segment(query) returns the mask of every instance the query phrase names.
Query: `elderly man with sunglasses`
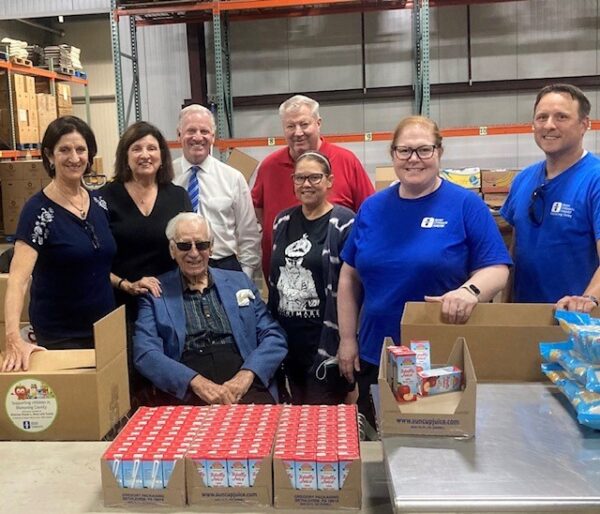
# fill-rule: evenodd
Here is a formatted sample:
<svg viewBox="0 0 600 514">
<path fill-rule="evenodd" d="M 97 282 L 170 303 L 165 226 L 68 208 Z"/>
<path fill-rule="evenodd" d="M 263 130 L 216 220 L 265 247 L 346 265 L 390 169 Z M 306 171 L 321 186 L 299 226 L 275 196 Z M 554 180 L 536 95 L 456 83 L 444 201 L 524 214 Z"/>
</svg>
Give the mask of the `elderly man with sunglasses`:
<svg viewBox="0 0 600 514">
<path fill-rule="evenodd" d="M 165 396 L 158 395 L 157 403 L 215 404 L 248 403 L 272 403 L 278 401 L 278 391 L 272 378 L 287 353 L 287 343 L 281 327 L 269 314 L 252 281 L 242 272 L 208 267 L 213 238 L 209 223 L 198 213 L 180 213 L 169 222 L 166 229 L 171 255 L 178 265 L 178 269 L 159 276 L 163 292 L 159 299 L 148 294 L 141 298 L 133 341 L 135 367 Z"/>
<path fill-rule="evenodd" d="M 515 266 L 512 287 L 508 286 L 506 298 L 515 302 L 556 303 L 556 308 L 589 312 L 597 305 L 600 294 L 600 273 L 599 269 L 600 237 L 600 159 L 583 149 L 583 140 L 589 124 L 590 102 L 581 90 L 569 84 L 554 84 L 543 88 L 538 94 L 534 106 L 533 130 L 536 144 L 545 154 L 545 159 L 523 170 L 515 180 L 501 214 L 514 227 L 511 250 Z"/>
</svg>

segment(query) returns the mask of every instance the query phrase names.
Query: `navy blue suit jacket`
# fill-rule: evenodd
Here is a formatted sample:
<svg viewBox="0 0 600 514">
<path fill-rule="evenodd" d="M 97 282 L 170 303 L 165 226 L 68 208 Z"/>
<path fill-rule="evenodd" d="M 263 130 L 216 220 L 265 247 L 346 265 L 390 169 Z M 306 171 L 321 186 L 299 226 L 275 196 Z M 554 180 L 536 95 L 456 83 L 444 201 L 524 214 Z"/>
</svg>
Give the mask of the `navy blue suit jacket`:
<svg viewBox="0 0 600 514">
<path fill-rule="evenodd" d="M 161 390 L 183 400 L 188 390 L 189 383 L 198 373 L 180 362 L 186 337 L 186 323 L 181 275 L 178 269 L 166 273 L 158 277 L 161 283 L 162 294 L 158 299 L 149 294 L 140 297 L 138 314 L 133 341 L 133 355 L 136 369 Z M 233 336 L 244 362 L 241 369 L 247 369 L 253 372 L 269 390 L 274 399 L 278 401 L 277 387 L 272 378 L 287 353 L 287 344 L 284 332 L 277 322 L 272 318 L 252 281 L 242 272 L 210 268 L 210 273 L 232 328 Z M 250 289 L 256 297 L 246 306 L 238 306 L 236 294 L 241 289 Z"/>
</svg>

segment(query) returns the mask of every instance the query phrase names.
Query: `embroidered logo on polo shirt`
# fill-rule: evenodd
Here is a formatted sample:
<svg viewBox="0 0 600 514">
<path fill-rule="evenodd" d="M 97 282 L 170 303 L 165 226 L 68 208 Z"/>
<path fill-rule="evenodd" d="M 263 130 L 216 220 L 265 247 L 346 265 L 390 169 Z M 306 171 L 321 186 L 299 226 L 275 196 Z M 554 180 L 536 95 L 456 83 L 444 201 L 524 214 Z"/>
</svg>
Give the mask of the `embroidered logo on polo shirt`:
<svg viewBox="0 0 600 514">
<path fill-rule="evenodd" d="M 550 212 L 551 215 L 560 217 L 573 218 L 574 208 L 568 204 L 561 202 L 554 202 L 551 207 Z"/>
<path fill-rule="evenodd" d="M 421 223 L 421 228 L 445 228 L 448 222 L 442 218 L 424 217 Z"/>
</svg>

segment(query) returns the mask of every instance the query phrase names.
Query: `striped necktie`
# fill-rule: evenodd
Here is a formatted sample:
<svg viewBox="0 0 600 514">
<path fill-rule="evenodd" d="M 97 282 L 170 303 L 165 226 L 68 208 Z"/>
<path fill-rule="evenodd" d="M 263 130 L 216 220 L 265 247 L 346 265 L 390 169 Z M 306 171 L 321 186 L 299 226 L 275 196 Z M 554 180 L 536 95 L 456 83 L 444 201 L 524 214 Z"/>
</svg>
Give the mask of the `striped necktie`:
<svg viewBox="0 0 600 514">
<path fill-rule="evenodd" d="M 187 190 L 191 201 L 193 212 L 198 212 L 199 202 L 199 195 L 200 191 L 199 188 L 199 184 L 197 174 L 199 170 L 199 166 L 193 166 L 190 168 L 191 172 L 189 179 Z"/>
</svg>

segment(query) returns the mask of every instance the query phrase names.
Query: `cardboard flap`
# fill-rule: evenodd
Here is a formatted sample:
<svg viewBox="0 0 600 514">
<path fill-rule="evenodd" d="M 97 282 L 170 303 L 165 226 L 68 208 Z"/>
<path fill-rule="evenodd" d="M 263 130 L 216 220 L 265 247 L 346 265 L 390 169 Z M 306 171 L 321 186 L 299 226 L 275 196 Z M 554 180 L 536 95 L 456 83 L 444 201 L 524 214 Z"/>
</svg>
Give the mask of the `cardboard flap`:
<svg viewBox="0 0 600 514">
<path fill-rule="evenodd" d="M 557 325 L 554 315 L 554 304 L 481 303 L 476 306 L 469 319 L 464 326 L 496 326 L 500 325 L 513 326 L 548 326 Z M 401 325 L 417 325 L 421 324 L 455 326 L 442 321 L 440 303 L 413 302 L 407 302 L 402 316 Z"/>
<path fill-rule="evenodd" d="M 59 371 L 80 369 L 95 368 L 96 364 L 95 351 L 91 350 L 63 350 L 41 351 L 34 352 L 31 356 L 30 362 L 29 373 L 37 373 L 51 371 Z"/>
<path fill-rule="evenodd" d="M 96 359 L 96 365 L 98 369 L 102 369 L 120 353 L 126 350 L 126 332 L 123 328 L 125 325 L 125 307 L 121 306 L 94 323 L 94 336 Z"/>
</svg>

